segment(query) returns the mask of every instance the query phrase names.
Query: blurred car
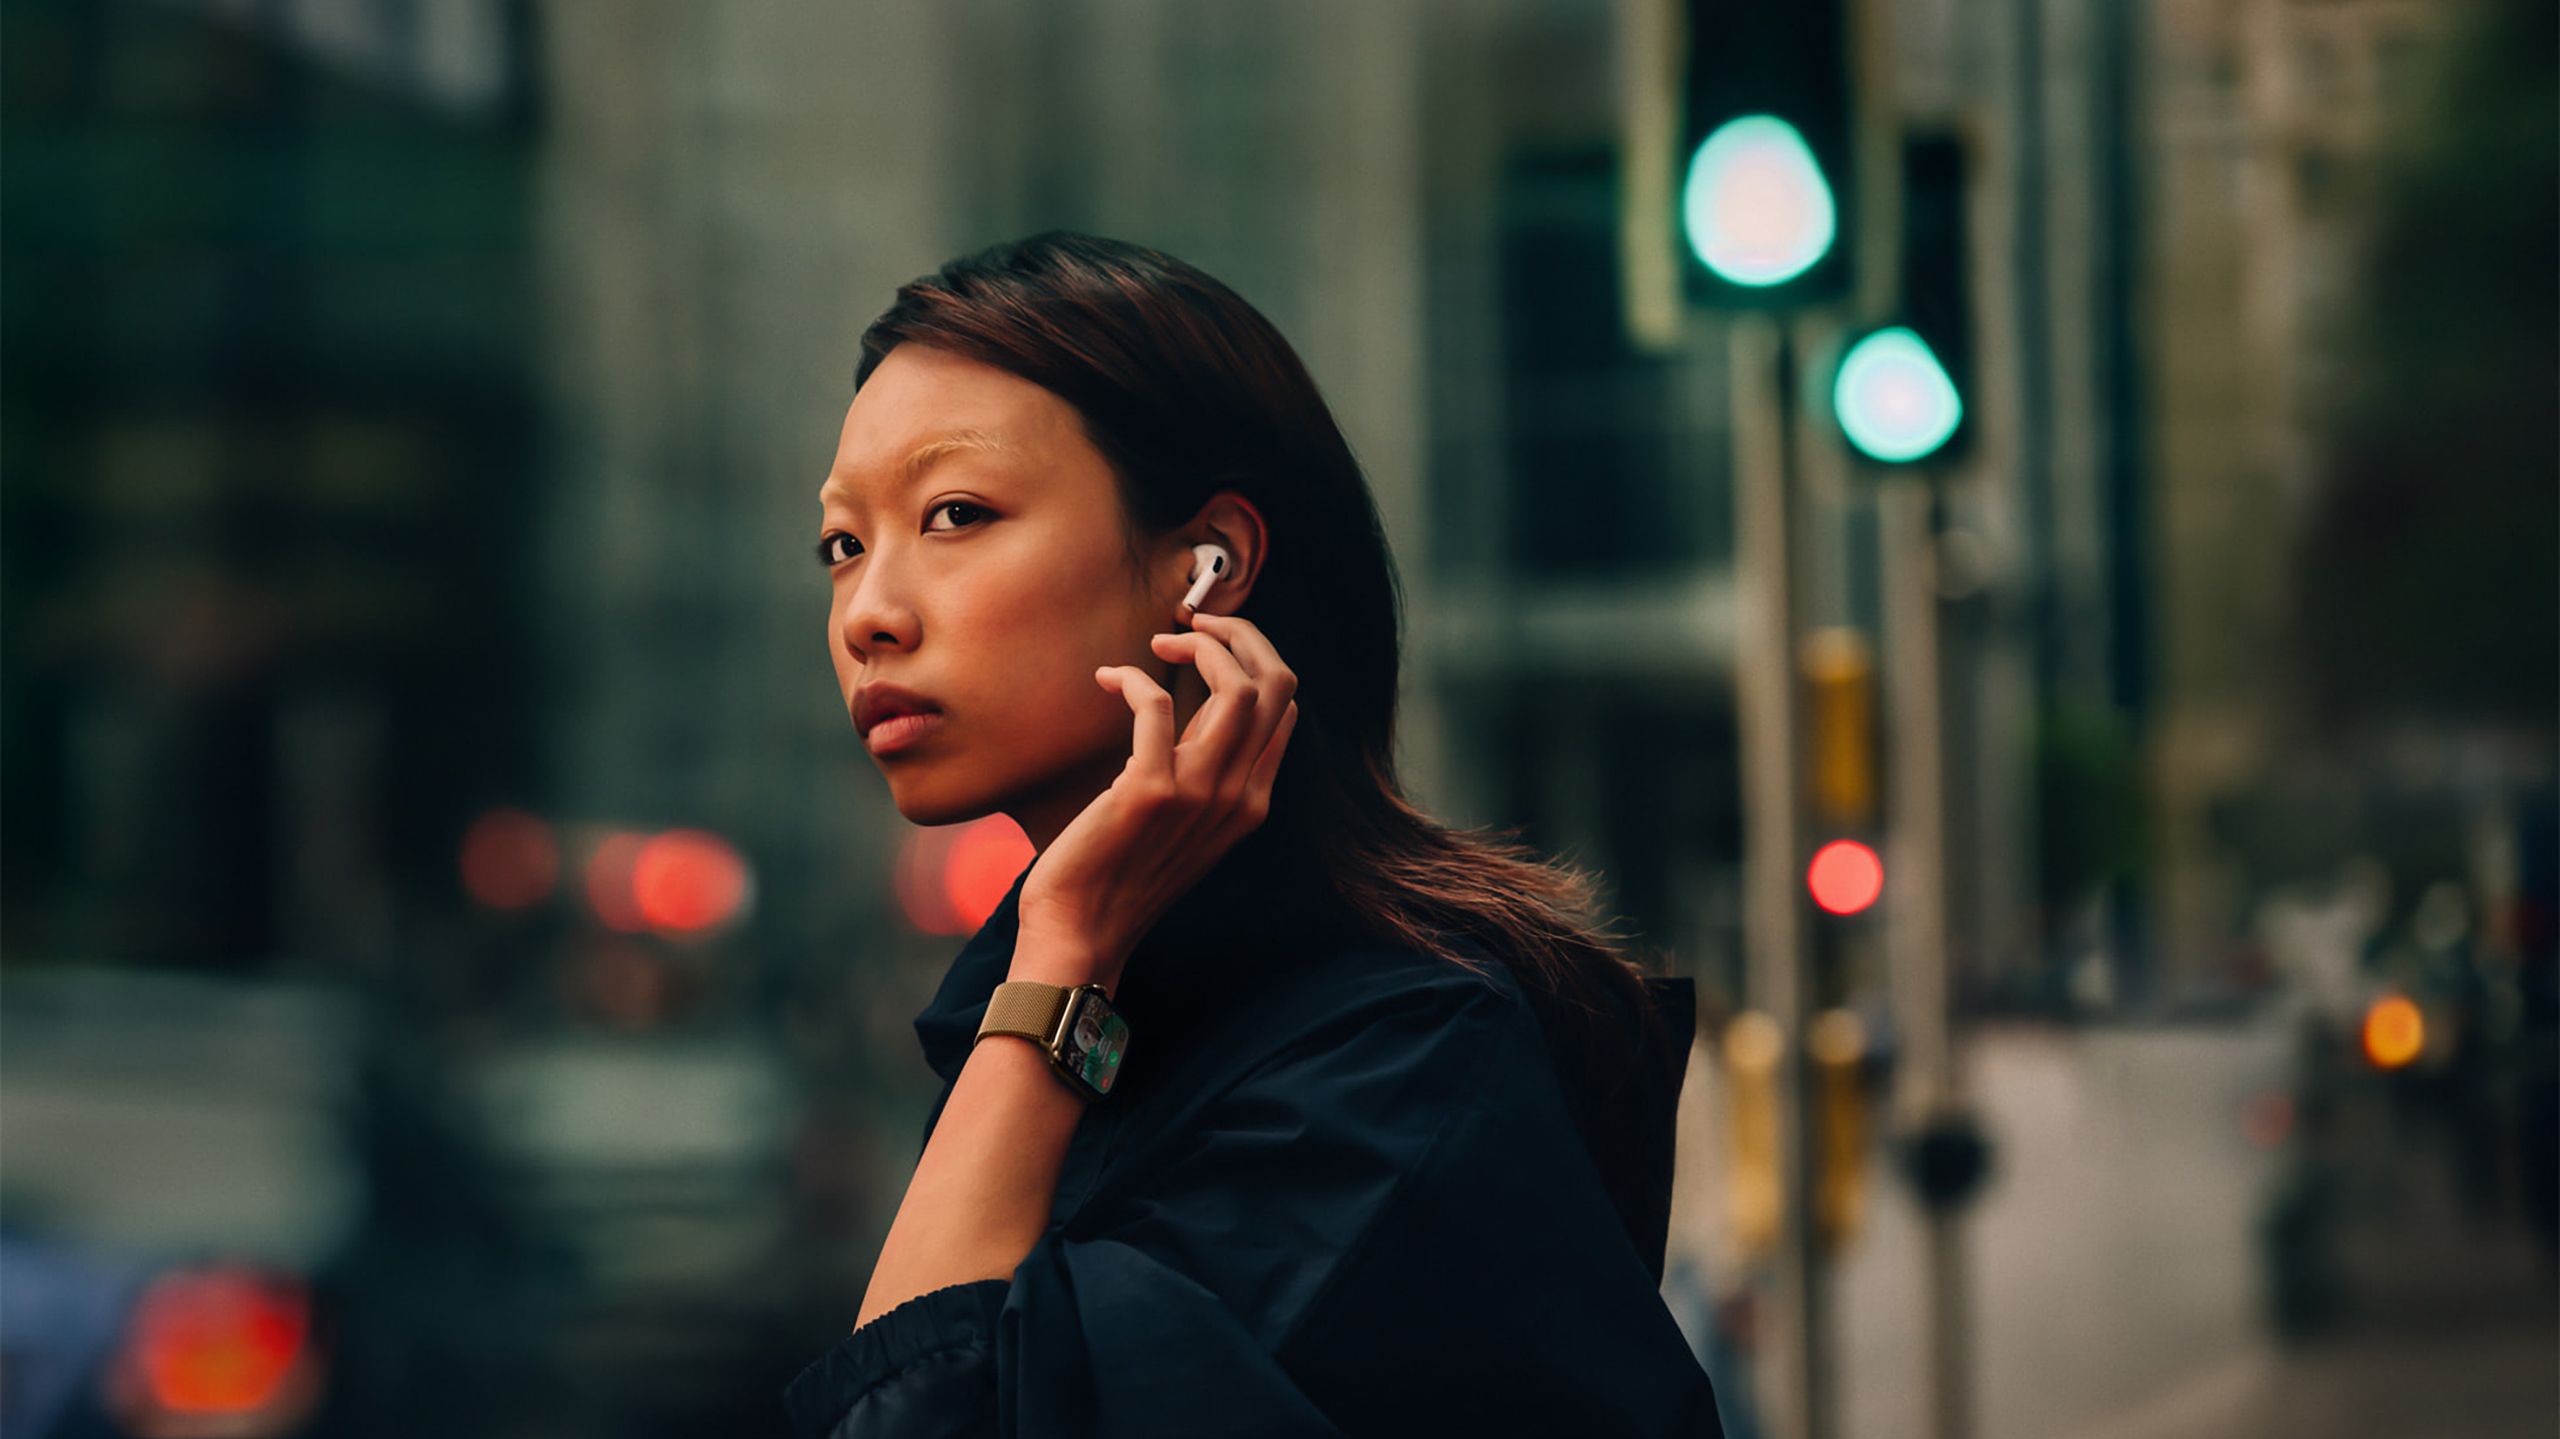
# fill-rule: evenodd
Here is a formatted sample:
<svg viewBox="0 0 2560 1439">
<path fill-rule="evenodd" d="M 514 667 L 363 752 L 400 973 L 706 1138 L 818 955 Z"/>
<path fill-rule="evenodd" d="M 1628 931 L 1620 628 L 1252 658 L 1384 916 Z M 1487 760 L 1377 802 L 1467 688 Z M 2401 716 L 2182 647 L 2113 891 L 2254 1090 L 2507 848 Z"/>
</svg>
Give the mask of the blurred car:
<svg viewBox="0 0 2560 1439">
<path fill-rule="evenodd" d="M 12 1436 L 83 1434 L 288 1436 L 314 1433 L 333 1374 L 319 1279 L 348 1247 L 363 1218 L 362 1172 L 343 1128 L 355 1031 L 344 997 L 310 987 L 252 984 L 140 971 L 97 969 L 13 973 L 0 988 L 7 1043 L 0 1053 L 0 1329 L 0 1425 Z"/>
<path fill-rule="evenodd" d="M 808 1357 L 811 1309 L 821 1301 L 824 1276 L 796 1231 L 792 1163 L 804 1106 L 780 1047 L 750 1029 L 574 1031 L 514 1037 L 459 1065 L 458 1086 L 506 1186 L 538 1236 L 542 1262 L 526 1272 L 517 1299 L 533 1355 L 582 1431 L 619 1435 L 780 1432 L 779 1388 Z M 838 1294 L 835 1313 L 850 1312 L 850 1299 Z"/>
<path fill-rule="evenodd" d="M 0 978 L 0 1323 L 0 1430 L 12 1439 L 89 1435 L 261 1439 L 452 1432 L 488 1415 L 473 1398 L 506 1370 L 503 1276 L 510 1251 L 465 1154 L 413 1094 L 358 996 L 322 985 L 114 967 L 19 969 Z M 398 1276 L 426 1269 L 444 1276 L 442 1285 L 404 1285 Z"/>
<path fill-rule="evenodd" d="M 2476 1247 L 2513 1228 L 2527 1231 L 2552 1260 L 2554 1146 L 2550 1121 L 2555 1067 L 2552 904 L 2554 808 L 2546 802 L 2519 807 L 2486 851 L 2502 858 L 2473 886 L 2433 877 L 2396 914 L 2375 897 L 2389 888 L 2376 871 L 2325 903 L 2282 897 L 2268 905 L 2279 959 L 2290 955 L 2287 1017 L 2297 1036 L 2290 1091 L 2267 1097 L 2261 1127 L 2283 1154 L 2283 1167 L 2259 1220 L 2271 1317 L 2281 1334 L 2311 1335 L 2388 1301 L 2381 1292 L 2469 1257 L 2448 1235 L 2466 1236 Z"/>
</svg>

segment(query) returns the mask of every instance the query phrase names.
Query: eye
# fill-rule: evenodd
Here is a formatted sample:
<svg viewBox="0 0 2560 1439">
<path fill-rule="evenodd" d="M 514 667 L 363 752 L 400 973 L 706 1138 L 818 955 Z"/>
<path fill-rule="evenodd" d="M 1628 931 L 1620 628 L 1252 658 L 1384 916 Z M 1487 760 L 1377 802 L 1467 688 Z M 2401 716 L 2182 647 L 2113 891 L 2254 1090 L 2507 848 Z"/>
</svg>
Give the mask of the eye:
<svg viewBox="0 0 2560 1439">
<path fill-rule="evenodd" d="M 990 513 L 982 507 L 963 500 L 945 501 L 936 507 L 933 513 L 938 516 L 956 508 L 973 512 L 982 515 Z"/>
<path fill-rule="evenodd" d="M 830 531 L 819 540 L 814 549 L 814 556 L 821 567 L 830 568 L 853 557 L 860 551 L 855 549 L 838 552 L 838 541 L 858 546 L 858 541 L 843 531 Z M 955 509 L 963 510 L 982 517 L 994 513 L 984 507 L 964 500 L 951 500 L 936 506 L 932 514 L 939 516 Z M 957 524 L 943 529 L 959 528 Z"/>
</svg>

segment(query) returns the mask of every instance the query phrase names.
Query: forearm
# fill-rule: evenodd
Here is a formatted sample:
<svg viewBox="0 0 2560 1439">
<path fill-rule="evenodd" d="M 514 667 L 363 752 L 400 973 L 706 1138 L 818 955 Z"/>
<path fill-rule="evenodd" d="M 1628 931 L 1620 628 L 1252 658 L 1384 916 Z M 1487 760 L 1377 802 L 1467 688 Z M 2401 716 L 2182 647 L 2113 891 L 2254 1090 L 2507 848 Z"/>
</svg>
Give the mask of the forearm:
<svg viewBox="0 0 2560 1439">
<path fill-rule="evenodd" d="M 889 1231 L 856 1320 L 856 1329 L 907 1300 L 949 1285 L 1011 1276 L 1047 1225 L 1064 1157 L 1085 1105 L 1054 1072 L 1039 1047 L 1018 1037 L 996 1036 L 974 1046 L 952 1088 Z M 1018 945 L 1010 977 L 1068 984 L 1099 976 L 1070 950 L 1025 937 Z"/>
</svg>

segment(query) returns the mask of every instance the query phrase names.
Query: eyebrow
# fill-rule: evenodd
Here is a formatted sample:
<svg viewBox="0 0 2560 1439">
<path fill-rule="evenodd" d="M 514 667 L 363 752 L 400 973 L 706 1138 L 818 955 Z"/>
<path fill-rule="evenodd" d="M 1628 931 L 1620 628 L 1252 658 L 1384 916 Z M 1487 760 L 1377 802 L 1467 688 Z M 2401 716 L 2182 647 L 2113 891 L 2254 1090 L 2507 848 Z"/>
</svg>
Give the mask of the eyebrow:
<svg viewBox="0 0 2560 1439">
<path fill-rule="evenodd" d="M 1008 455 L 1014 448 L 992 434 L 974 427 L 949 432 L 928 439 L 911 452 L 899 465 L 899 486 L 912 486 L 936 462 L 956 452 L 965 450 Z M 839 477 L 832 477 L 819 489 L 818 498 L 822 506 L 835 497 L 853 498 L 852 488 Z"/>
</svg>

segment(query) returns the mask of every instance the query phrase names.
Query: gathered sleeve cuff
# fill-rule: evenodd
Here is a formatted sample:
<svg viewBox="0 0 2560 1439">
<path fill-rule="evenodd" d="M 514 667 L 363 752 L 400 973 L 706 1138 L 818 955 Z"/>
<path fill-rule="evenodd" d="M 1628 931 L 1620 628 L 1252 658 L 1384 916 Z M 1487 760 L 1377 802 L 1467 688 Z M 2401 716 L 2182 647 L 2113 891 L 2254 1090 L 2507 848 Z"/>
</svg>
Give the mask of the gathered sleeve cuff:
<svg viewBox="0 0 2560 1439">
<path fill-rule="evenodd" d="M 783 1398 L 795 1439 L 841 1439 L 893 1435 L 906 1439 L 994 1435 L 996 1431 L 993 1374 L 996 1322 L 1011 1287 L 1006 1279 L 989 1279 L 947 1286 L 908 1300 L 853 1331 L 788 1384 Z"/>
</svg>

